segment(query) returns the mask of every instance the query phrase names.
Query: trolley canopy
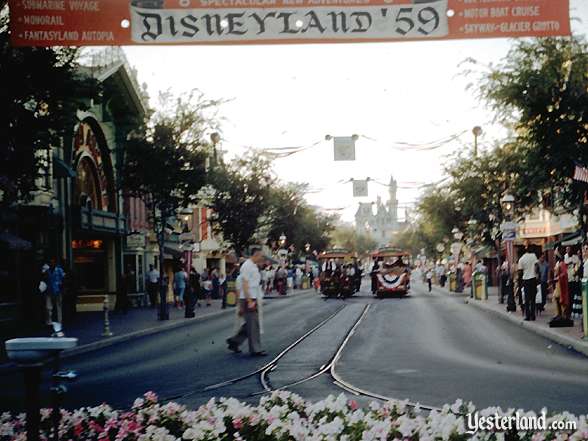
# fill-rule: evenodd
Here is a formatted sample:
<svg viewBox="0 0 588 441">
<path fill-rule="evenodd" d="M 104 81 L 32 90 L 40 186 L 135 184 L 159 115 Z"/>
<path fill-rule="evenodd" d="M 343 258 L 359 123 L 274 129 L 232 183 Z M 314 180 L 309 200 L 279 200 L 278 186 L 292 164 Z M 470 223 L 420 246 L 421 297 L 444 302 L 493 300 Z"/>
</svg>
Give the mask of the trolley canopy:
<svg viewBox="0 0 588 441">
<path fill-rule="evenodd" d="M 410 253 L 399 248 L 391 247 L 384 247 L 380 248 L 372 253 L 372 258 L 380 258 L 401 257 L 409 257 Z"/>
<path fill-rule="evenodd" d="M 347 258 L 351 256 L 351 254 L 348 249 L 340 248 L 334 248 L 336 249 L 326 250 L 319 254 L 318 258 L 321 260 L 331 259 L 344 258 L 342 259 Z"/>
</svg>

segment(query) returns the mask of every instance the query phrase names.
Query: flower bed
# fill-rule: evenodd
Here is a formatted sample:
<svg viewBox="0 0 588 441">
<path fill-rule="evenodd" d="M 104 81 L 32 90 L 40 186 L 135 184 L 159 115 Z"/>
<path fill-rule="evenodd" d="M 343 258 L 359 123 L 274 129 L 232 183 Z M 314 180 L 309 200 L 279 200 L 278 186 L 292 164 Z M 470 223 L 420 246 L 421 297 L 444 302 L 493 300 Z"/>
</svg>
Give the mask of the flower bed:
<svg viewBox="0 0 588 441">
<path fill-rule="evenodd" d="M 407 406 L 407 402 L 372 403 L 366 408 L 360 408 L 356 402 L 341 395 L 337 397 L 331 396 L 322 401 L 311 403 L 290 392 L 276 392 L 261 399 L 259 405 L 253 406 L 231 398 L 213 399 L 193 412 L 176 403 L 159 404 L 156 395 L 150 392 L 135 401 L 130 411 L 117 411 L 106 405 L 84 408 L 71 412 L 63 410 L 60 432 L 60 440 L 149 441 L 166 441 L 185 440 L 214 441 L 218 440 L 285 441 L 293 440 L 332 441 L 408 440 L 412 441 L 477 439 L 482 440 L 583 440 L 588 439 L 588 425 L 585 416 L 578 418 L 570 414 L 551 415 L 546 421 L 573 421 L 576 425 L 576 431 L 535 433 L 531 432 L 507 433 L 479 432 L 474 435 L 466 434 L 466 413 L 475 411 L 474 406 L 457 401 L 453 406 L 447 405 L 440 411 L 424 412 Z M 26 440 L 24 415 L 12 416 L 6 413 L 0 416 L 0 441 Z M 50 410 L 46 409 L 42 411 L 41 440 L 49 440 L 52 434 Z M 514 415 L 514 409 L 504 412 L 496 407 L 479 411 L 479 415 Z M 518 412 L 533 417 L 535 414 Z"/>
</svg>

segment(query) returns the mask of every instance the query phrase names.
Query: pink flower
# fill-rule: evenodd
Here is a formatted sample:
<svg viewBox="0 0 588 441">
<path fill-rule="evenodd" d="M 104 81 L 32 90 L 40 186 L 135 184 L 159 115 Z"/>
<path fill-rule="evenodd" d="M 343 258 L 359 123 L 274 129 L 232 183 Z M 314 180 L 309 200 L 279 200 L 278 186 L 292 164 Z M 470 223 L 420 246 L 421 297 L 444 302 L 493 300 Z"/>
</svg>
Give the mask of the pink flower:
<svg viewBox="0 0 588 441">
<path fill-rule="evenodd" d="M 350 408 L 350 409 L 354 411 L 358 409 L 359 407 L 358 403 L 354 400 L 349 400 L 348 404 Z"/>
<path fill-rule="evenodd" d="M 233 425 L 233 426 L 236 430 L 240 430 L 243 426 L 243 423 L 241 418 L 237 418 L 232 421 Z"/>
<path fill-rule="evenodd" d="M 158 397 L 157 394 L 152 391 L 149 391 L 144 394 L 144 397 L 147 402 L 155 403 L 158 401 Z"/>
</svg>

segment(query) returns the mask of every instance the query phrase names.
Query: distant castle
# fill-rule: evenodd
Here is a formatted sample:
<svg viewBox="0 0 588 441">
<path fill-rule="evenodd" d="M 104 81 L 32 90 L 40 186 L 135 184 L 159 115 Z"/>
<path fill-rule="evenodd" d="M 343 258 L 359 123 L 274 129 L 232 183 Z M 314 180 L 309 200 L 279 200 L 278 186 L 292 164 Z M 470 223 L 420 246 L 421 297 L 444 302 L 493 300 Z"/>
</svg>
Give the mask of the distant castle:
<svg viewBox="0 0 588 441">
<path fill-rule="evenodd" d="M 377 198 L 375 214 L 373 208 L 374 202 L 364 203 L 360 203 L 357 211 L 355 215 L 356 232 L 370 236 L 377 241 L 379 246 L 388 246 L 394 234 L 404 227 L 404 222 L 400 223 L 398 220 L 398 202 L 397 197 L 398 183 L 392 176 L 388 187 L 389 195 L 389 199 L 384 205 L 380 196 Z"/>
</svg>

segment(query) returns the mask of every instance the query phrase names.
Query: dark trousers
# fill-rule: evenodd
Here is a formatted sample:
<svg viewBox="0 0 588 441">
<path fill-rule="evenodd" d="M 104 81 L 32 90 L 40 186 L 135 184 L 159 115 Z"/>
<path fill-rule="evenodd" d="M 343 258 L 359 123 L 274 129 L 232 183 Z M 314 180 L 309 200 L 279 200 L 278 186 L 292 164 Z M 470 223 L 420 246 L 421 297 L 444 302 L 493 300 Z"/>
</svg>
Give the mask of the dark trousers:
<svg viewBox="0 0 588 441">
<path fill-rule="evenodd" d="M 159 289 L 159 285 L 160 284 L 156 283 L 149 282 L 148 287 L 148 294 L 149 296 L 150 306 L 154 307 L 157 303 L 158 293 Z"/>
<path fill-rule="evenodd" d="M 248 340 L 250 353 L 256 353 L 261 351 L 260 335 L 259 322 L 259 318 L 257 309 L 253 311 L 248 310 L 246 300 L 242 299 L 240 301 L 240 307 L 244 314 L 243 319 L 244 317 L 245 322 L 234 336 L 228 339 L 229 343 L 237 347 L 238 347 L 246 340 Z"/>
<path fill-rule="evenodd" d="M 428 291 L 431 292 L 432 290 L 432 280 L 430 279 L 427 280 L 428 284 Z"/>
<path fill-rule="evenodd" d="M 525 292 L 525 318 L 528 320 L 535 320 L 535 313 L 536 305 L 535 301 L 537 292 L 537 278 L 531 278 L 533 279 L 523 280 L 523 285 Z"/>
<path fill-rule="evenodd" d="M 541 283 L 541 311 L 543 311 L 545 307 L 547 301 L 548 289 L 548 282 L 546 281 L 542 282 Z"/>
</svg>

